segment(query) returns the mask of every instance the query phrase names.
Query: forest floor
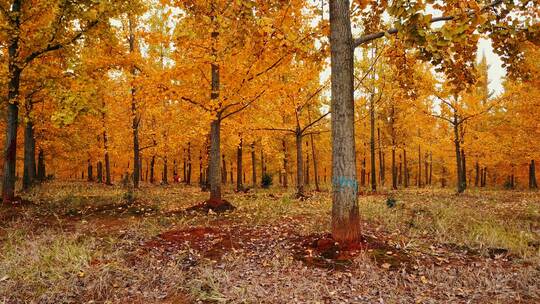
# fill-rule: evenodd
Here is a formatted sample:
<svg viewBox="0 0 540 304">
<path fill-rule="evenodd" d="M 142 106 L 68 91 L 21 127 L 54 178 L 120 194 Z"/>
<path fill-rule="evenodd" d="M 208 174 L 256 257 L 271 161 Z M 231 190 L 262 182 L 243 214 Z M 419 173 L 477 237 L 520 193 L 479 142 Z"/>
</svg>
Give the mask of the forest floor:
<svg viewBox="0 0 540 304">
<path fill-rule="evenodd" d="M 459 197 L 449 190 L 408 190 L 360 197 L 360 210 L 367 249 L 343 257 L 338 251 L 318 251 L 330 228 L 331 198 L 328 192 L 312 193 L 307 200 L 295 200 L 293 194 L 282 189 L 254 190 L 238 194 L 228 189 L 224 197 L 238 208 L 234 212 L 222 214 L 189 213 L 184 210 L 203 201 L 208 196 L 197 188 L 180 185 L 145 186 L 134 194 L 120 187 L 108 187 L 77 182 L 67 183 L 54 182 L 41 186 L 23 197 L 30 202 L 19 207 L 0 207 L 0 303 L 540 303 L 540 194 L 534 192 L 471 190 Z M 391 208 L 387 205 L 394 200 L 397 204 Z"/>
</svg>

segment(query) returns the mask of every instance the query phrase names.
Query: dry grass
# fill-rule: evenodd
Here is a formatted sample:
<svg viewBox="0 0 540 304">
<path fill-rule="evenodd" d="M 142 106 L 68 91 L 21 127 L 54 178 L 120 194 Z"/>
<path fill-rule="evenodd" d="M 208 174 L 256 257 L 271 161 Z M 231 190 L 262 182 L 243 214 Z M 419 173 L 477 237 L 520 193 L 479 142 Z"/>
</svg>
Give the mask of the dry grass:
<svg viewBox="0 0 540 304">
<path fill-rule="evenodd" d="M 226 190 L 226 197 L 239 208 L 232 213 L 223 215 L 185 214 L 182 210 L 204 200 L 207 196 L 196 188 L 180 186 L 158 187 L 146 186 L 134 194 L 134 201 L 129 201 L 124 189 L 77 183 L 52 183 L 36 189 L 26 197 L 37 205 L 20 207 L 15 211 L 1 210 L 0 216 L 0 303 L 162 303 L 375 303 L 538 303 L 540 299 L 540 201 L 537 193 L 492 191 L 472 191 L 460 197 L 443 190 L 410 190 L 391 193 L 398 203 L 393 209 L 386 206 L 387 196 L 368 196 L 359 198 L 365 233 L 386 243 L 408 259 L 408 267 L 388 270 L 376 257 L 393 258 L 385 252 L 363 252 L 347 269 L 338 271 L 313 267 L 294 259 L 294 249 L 305 236 L 329 231 L 331 203 L 329 193 L 314 193 L 305 201 L 296 201 L 291 193 L 281 189 L 259 190 L 238 194 Z M 170 247 L 161 241 L 159 249 L 147 246 L 163 232 L 186 229 L 191 227 L 214 227 L 237 239 L 218 256 L 212 258 L 189 244 L 183 243 Z M 203 239 L 213 246 L 223 241 L 214 235 L 205 235 Z"/>
</svg>

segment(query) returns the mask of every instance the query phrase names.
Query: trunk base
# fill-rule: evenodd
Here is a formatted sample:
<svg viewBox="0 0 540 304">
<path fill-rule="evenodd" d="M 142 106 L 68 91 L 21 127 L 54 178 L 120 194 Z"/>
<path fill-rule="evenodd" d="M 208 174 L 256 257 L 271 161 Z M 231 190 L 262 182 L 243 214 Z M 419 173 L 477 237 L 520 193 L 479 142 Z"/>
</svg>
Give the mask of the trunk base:
<svg viewBox="0 0 540 304">
<path fill-rule="evenodd" d="M 33 203 L 18 196 L 13 197 L 15 198 L 9 199 L 4 198 L 3 202 L 0 203 L 0 205 L 2 205 L 8 207 L 17 207 L 29 205 L 33 205 Z"/>
<path fill-rule="evenodd" d="M 236 209 L 231 203 L 225 200 L 222 200 L 213 199 L 206 201 L 201 204 L 186 209 L 186 211 L 191 212 L 198 212 L 207 213 L 207 214 L 211 212 L 216 213 L 224 213 L 230 211 L 232 211 Z"/>
<path fill-rule="evenodd" d="M 336 241 L 328 232 L 327 234 L 307 236 L 304 242 L 299 247 L 295 248 L 295 259 L 302 261 L 307 265 L 322 268 L 343 270 L 353 265 L 352 261 L 363 251 L 371 248 L 365 238 L 361 237 L 360 241 L 356 243 L 342 244 Z"/>
</svg>

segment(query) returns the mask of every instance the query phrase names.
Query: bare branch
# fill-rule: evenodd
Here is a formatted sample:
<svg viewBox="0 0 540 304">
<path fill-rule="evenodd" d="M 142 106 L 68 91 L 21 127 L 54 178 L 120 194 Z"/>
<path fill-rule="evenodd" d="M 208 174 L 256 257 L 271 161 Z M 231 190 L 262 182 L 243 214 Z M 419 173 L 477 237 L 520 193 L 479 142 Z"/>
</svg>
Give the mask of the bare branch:
<svg viewBox="0 0 540 304">
<path fill-rule="evenodd" d="M 185 97 L 181 97 L 180 99 L 184 101 L 186 101 L 190 103 L 199 107 L 208 112 L 212 112 L 213 111 L 209 108 L 200 103 L 193 100 L 189 98 Z"/>
<path fill-rule="evenodd" d="M 301 130 L 301 134 L 302 134 L 309 128 L 313 126 L 320 121 L 330 114 L 331 112 L 329 111 L 318 118 L 306 126 Z"/>
<path fill-rule="evenodd" d="M 229 113 L 221 118 L 221 120 L 223 120 L 238 113 L 242 111 L 248 107 L 254 102 L 260 98 L 266 91 L 266 89 L 265 89 L 251 100 L 238 109 Z"/>
<path fill-rule="evenodd" d="M 355 92 L 360 86 L 368 75 L 374 70 L 375 66 L 382 54 L 383 54 L 386 47 L 386 45 L 383 49 L 377 56 L 366 73 L 361 77 L 363 78 L 358 78 L 355 74 L 355 77 L 358 82 L 355 88 L 354 87 Z"/>
<path fill-rule="evenodd" d="M 274 131 L 285 132 L 289 132 L 295 135 L 296 131 L 291 129 L 277 128 L 256 128 L 258 129 L 253 129 L 251 130 L 268 131 Z"/>
</svg>

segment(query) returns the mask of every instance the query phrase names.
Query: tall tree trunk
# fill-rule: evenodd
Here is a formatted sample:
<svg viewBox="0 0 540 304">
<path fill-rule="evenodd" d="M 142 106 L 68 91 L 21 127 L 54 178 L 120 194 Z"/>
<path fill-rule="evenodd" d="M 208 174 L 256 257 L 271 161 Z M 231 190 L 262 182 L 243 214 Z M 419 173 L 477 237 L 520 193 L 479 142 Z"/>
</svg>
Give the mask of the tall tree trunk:
<svg viewBox="0 0 540 304">
<path fill-rule="evenodd" d="M 140 119 L 137 107 L 136 90 L 133 83 L 132 83 L 130 91 L 131 91 L 131 103 L 132 125 L 133 149 L 133 184 L 134 188 L 139 188 L 140 172 L 140 154 L 139 131 L 139 125 Z M 131 54 L 136 52 L 135 30 L 135 26 L 132 15 L 129 18 L 129 50 Z M 136 73 L 136 69 L 133 65 L 131 71 L 131 77 L 135 79 Z M 132 78 L 132 82 L 134 81 Z"/>
<path fill-rule="evenodd" d="M 289 166 L 289 157 L 286 140 L 284 139 L 282 139 L 282 143 L 284 156 L 283 163 L 284 172 L 283 181 L 283 187 L 286 188 L 288 187 Z"/>
<path fill-rule="evenodd" d="M 236 190 L 239 192 L 244 190 L 243 187 L 243 180 L 242 176 L 243 170 L 243 162 L 242 164 L 243 158 L 243 139 L 241 138 L 238 146 L 237 147 L 237 181 Z"/>
<path fill-rule="evenodd" d="M 398 186 L 398 171 L 396 163 L 396 141 L 395 120 L 395 106 L 393 105 L 391 106 L 390 119 L 391 134 L 392 148 L 391 165 L 392 177 L 392 188 L 393 190 L 397 190 Z"/>
<path fill-rule="evenodd" d="M 183 159 L 183 182 L 186 183 L 187 183 L 187 165 L 186 154 L 186 150 L 184 147 L 183 152 L 184 152 Z"/>
<path fill-rule="evenodd" d="M 147 158 L 146 160 L 146 166 L 145 177 L 145 181 L 148 182 L 149 174 L 149 162 Z"/>
<path fill-rule="evenodd" d="M 379 157 L 379 175 L 381 186 L 384 186 L 385 184 L 385 167 L 384 162 L 383 151 L 381 135 L 380 128 L 377 128 L 378 139 Z"/>
<path fill-rule="evenodd" d="M 87 178 L 88 182 L 92 182 L 94 181 L 93 172 L 93 168 L 92 163 L 90 159 L 88 159 L 87 170 Z"/>
<path fill-rule="evenodd" d="M 403 148 L 403 153 L 404 177 L 404 187 L 407 188 L 408 188 L 409 184 L 409 173 L 407 159 L 407 155 L 406 150 L 407 149 Z"/>
<path fill-rule="evenodd" d="M 341 244 L 359 243 L 361 239 L 358 200 L 358 187 L 356 173 L 354 118 L 354 70 L 353 43 L 351 29 L 349 6 L 349 0 L 330 0 L 330 19 L 331 69 L 332 91 L 331 95 L 332 127 L 332 177 L 334 181 L 332 203 L 332 234 L 334 239 Z M 336 181 L 345 181 L 342 184 Z"/>
<path fill-rule="evenodd" d="M 105 184 L 108 185 L 112 185 L 111 176 L 110 158 L 109 155 L 108 138 L 106 130 L 104 130 L 103 133 L 104 151 L 105 171 Z"/>
<path fill-rule="evenodd" d="M 397 191 L 398 187 L 397 167 L 396 165 L 396 155 L 395 146 L 393 142 L 392 151 L 392 165 L 391 163 L 392 171 L 392 189 Z"/>
<path fill-rule="evenodd" d="M 360 178 L 361 180 L 360 185 L 363 187 L 365 187 L 366 183 L 366 157 L 364 156 L 362 160 L 361 174 Z"/>
<path fill-rule="evenodd" d="M 192 143 L 188 142 L 187 157 L 187 162 L 188 160 L 187 166 L 188 164 L 187 171 L 186 184 L 189 185 L 191 185 L 192 172 L 192 165 L 191 148 L 191 144 Z"/>
<path fill-rule="evenodd" d="M 535 160 L 531 160 L 529 167 L 529 188 L 532 189 L 538 189 L 538 186 L 536 177 L 536 173 Z"/>
<path fill-rule="evenodd" d="M 446 187 L 446 168 L 444 163 L 442 164 L 441 181 L 441 187 L 444 188 Z"/>
<path fill-rule="evenodd" d="M 422 146 L 418 145 L 418 164 L 417 181 L 417 187 L 420 188 L 422 187 L 422 160 L 421 151 L 421 147 Z"/>
<path fill-rule="evenodd" d="M 155 163 L 156 157 L 157 156 L 153 155 L 150 164 L 150 183 L 154 184 L 155 182 Z"/>
<path fill-rule="evenodd" d="M 399 167 L 398 180 L 398 184 L 399 186 L 403 185 L 403 167 L 402 160 L 402 156 L 400 153 L 399 158 Z"/>
<path fill-rule="evenodd" d="M 101 184 L 102 182 L 103 184 L 103 163 L 100 161 L 98 161 L 97 166 L 97 182 Z"/>
<path fill-rule="evenodd" d="M 424 183 L 425 185 L 429 185 L 429 153 L 426 153 L 424 156 L 424 174 L 425 178 Z"/>
<path fill-rule="evenodd" d="M 233 167 L 233 163 L 231 159 L 230 164 L 230 182 L 233 186 L 235 182 L 234 179 L 234 172 L 235 168 Z"/>
<path fill-rule="evenodd" d="M 264 164 L 264 148 L 262 144 L 262 140 L 261 142 L 261 178 L 263 177 L 265 173 Z"/>
<path fill-rule="evenodd" d="M 487 167 L 484 167 L 483 172 L 483 178 L 482 187 L 486 187 L 487 183 L 487 176 L 488 172 L 487 169 L 488 171 Z"/>
<path fill-rule="evenodd" d="M 211 122 L 210 157 L 208 169 L 209 171 L 208 176 L 210 187 L 210 200 L 213 204 L 218 205 L 222 202 L 221 188 L 220 155 L 220 132 L 221 122 L 220 117 L 216 119 Z"/>
<path fill-rule="evenodd" d="M 480 167 L 478 161 L 476 161 L 475 168 L 475 187 L 478 187 L 480 182 Z"/>
<path fill-rule="evenodd" d="M 199 185 L 201 188 L 201 189 L 203 188 L 204 180 L 203 167 L 203 163 L 202 150 L 200 151 L 199 162 Z"/>
<path fill-rule="evenodd" d="M 314 174 L 314 178 L 316 190 L 318 192 L 320 192 L 319 179 L 318 164 L 316 150 L 314 140 L 314 136 L 312 133 L 310 136 L 311 141 L 312 153 L 313 164 Z"/>
<path fill-rule="evenodd" d="M 429 169 L 429 183 L 430 187 L 432 185 L 433 169 L 433 152 L 430 152 Z"/>
<path fill-rule="evenodd" d="M 37 177 L 38 181 L 42 182 L 46 180 L 46 168 L 45 161 L 44 152 L 40 147 L 39 151 L 38 156 Z M 84 170 L 83 172 L 82 179 L 84 179 Z"/>
<path fill-rule="evenodd" d="M 297 128 L 295 137 L 296 141 L 297 163 L 297 168 L 296 181 L 297 191 L 296 196 L 299 197 L 303 197 L 304 195 L 304 175 L 303 177 L 304 171 L 303 167 L 302 144 L 302 135 L 299 128 Z"/>
<path fill-rule="evenodd" d="M 252 187 L 256 189 L 257 183 L 256 162 L 256 154 L 255 147 L 255 143 L 254 141 L 251 145 L 251 155 L 252 173 Z"/>
<path fill-rule="evenodd" d="M 459 133 L 459 126 L 457 123 L 457 115 L 454 115 L 454 122 L 453 124 L 454 134 L 455 156 L 456 154 L 457 185 L 457 189 L 458 193 L 462 193 L 465 191 L 465 187 L 463 181 L 463 175 L 464 177 L 461 155 L 461 151 Z"/>
<path fill-rule="evenodd" d="M 167 156 L 165 156 L 163 162 L 162 182 L 163 185 L 168 185 L 168 161 Z"/>
<path fill-rule="evenodd" d="M 371 190 L 376 193 L 377 189 L 376 166 L 375 138 L 375 112 L 374 97 L 372 93 L 369 98 L 369 102 L 370 106 L 369 110 L 370 112 L 370 161 L 371 167 L 370 166 L 371 179 L 370 177 L 371 183 Z"/>
<path fill-rule="evenodd" d="M 226 154 L 222 154 L 222 184 L 226 184 L 227 182 L 227 171 L 225 155 Z"/>
<path fill-rule="evenodd" d="M 4 168 L 2 196 L 4 203 L 10 203 L 14 201 L 15 197 L 16 167 L 17 145 L 18 114 L 19 108 L 19 100 L 20 78 L 22 71 L 17 61 L 19 53 L 19 36 L 20 24 L 21 0 L 14 0 L 11 6 L 11 11 L 13 15 L 13 19 L 14 35 L 10 35 L 7 58 L 8 64 L 8 91 L 7 118 L 4 155 Z"/>
<path fill-rule="evenodd" d="M 310 163 L 309 152 L 307 152 L 306 155 L 306 165 L 304 183 L 307 186 L 311 185 L 310 184 L 310 170 L 309 172 Z M 309 151 L 309 141 L 306 141 L 306 150 Z"/>
<path fill-rule="evenodd" d="M 23 184 L 23 190 L 27 190 L 30 189 L 35 180 L 36 176 L 36 171 L 35 148 L 35 141 L 33 124 L 29 117 L 27 117 L 27 121 L 25 129 L 24 140 L 24 161 Z"/>
<path fill-rule="evenodd" d="M 466 158 L 464 149 L 461 150 L 461 154 L 462 174 L 462 181 L 464 189 L 468 188 L 467 187 L 467 175 Z"/>
</svg>

